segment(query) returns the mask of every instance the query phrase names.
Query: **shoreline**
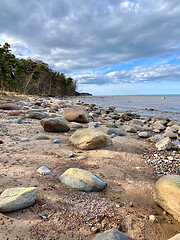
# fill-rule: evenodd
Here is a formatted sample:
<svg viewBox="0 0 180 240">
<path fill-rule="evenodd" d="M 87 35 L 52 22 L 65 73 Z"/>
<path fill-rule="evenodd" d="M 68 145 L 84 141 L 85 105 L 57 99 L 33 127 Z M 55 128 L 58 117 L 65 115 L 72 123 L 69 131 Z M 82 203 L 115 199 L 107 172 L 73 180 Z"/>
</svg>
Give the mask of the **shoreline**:
<svg viewBox="0 0 180 240">
<path fill-rule="evenodd" d="M 74 103 L 71 99 L 61 100 L 57 98 L 29 97 L 17 102 L 23 114 L 16 116 L 6 116 L 10 112 L 6 110 L 0 110 L 1 138 L 4 143 L 0 145 L 1 153 L 1 175 L 0 192 L 9 187 L 22 186 L 38 186 L 39 191 L 36 203 L 27 209 L 5 214 L 0 213 L 0 221 L 1 225 L 0 238 L 19 239 L 41 239 L 45 237 L 49 239 L 80 239 L 92 240 L 97 234 L 113 227 L 123 232 L 129 237 L 135 240 L 143 239 L 166 240 L 178 233 L 180 225 L 170 214 L 163 215 L 163 210 L 154 203 L 153 196 L 154 183 L 167 171 L 163 165 L 169 157 L 174 162 L 179 159 L 179 151 L 174 150 L 168 151 L 158 151 L 154 143 L 149 141 L 149 138 L 142 138 L 138 135 L 140 131 L 134 133 L 125 131 L 124 127 L 129 126 L 129 121 L 134 120 L 137 124 L 140 119 L 133 115 L 131 120 L 123 120 L 116 114 L 116 110 L 111 107 L 108 112 L 96 105 L 83 105 L 77 98 Z M 96 128 L 106 134 L 111 127 L 125 132 L 125 136 L 112 136 L 113 145 L 93 150 L 81 150 L 76 148 L 69 143 L 69 138 L 77 129 L 72 129 L 67 133 L 57 133 L 45 132 L 40 124 L 40 120 L 28 117 L 28 111 L 39 111 L 52 117 L 61 116 L 64 109 L 71 105 L 84 106 L 90 115 L 90 125 L 83 123 L 82 128 L 94 127 L 96 123 L 100 126 Z M 68 167 L 76 167 L 88 170 L 103 178 L 107 183 L 107 187 L 104 191 L 95 193 L 85 193 L 66 186 L 59 182 L 58 178 Z M 51 174 L 46 176 L 39 175 L 35 170 L 44 165 L 51 169 Z M 162 175 L 154 168 L 158 165 L 152 161 L 159 157 Z M 148 217 L 153 214 L 159 220 L 155 223 L 150 222 Z M 37 140 L 37 136 L 41 134 L 48 136 L 49 140 Z M 56 144 L 52 141 L 59 137 L 62 143 Z M 65 157 L 69 152 L 75 154 L 73 158 Z M 21 142 L 22 137 L 28 138 L 29 142 Z M 168 170 L 171 175 L 174 170 L 168 165 Z M 145 128 L 153 135 L 159 134 Z M 22 119 L 22 123 L 18 124 L 18 119 Z M 41 216 L 45 216 L 44 220 Z"/>
</svg>

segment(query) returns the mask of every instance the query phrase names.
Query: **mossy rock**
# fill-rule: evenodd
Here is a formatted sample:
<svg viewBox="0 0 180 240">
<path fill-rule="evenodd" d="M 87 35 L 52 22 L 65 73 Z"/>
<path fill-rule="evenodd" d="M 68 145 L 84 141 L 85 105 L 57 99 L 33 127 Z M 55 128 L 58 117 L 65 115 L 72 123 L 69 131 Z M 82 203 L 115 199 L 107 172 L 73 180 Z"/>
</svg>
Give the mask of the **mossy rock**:
<svg viewBox="0 0 180 240">
<path fill-rule="evenodd" d="M 0 212 L 8 212 L 15 211 L 21 209 L 26 208 L 33 204 L 35 202 L 38 191 L 37 187 L 31 187 L 27 188 L 21 187 L 17 187 L 19 188 L 11 188 L 7 189 L 1 194 L 0 199 Z"/>
<path fill-rule="evenodd" d="M 77 130 L 70 138 L 70 142 L 76 147 L 80 149 L 94 149 L 111 145 L 112 143 L 112 141 L 110 137 L 106 134 L 100 131 L 98 131 L 90 129 L 84 129 L 82 130 Z"/>
</svg>

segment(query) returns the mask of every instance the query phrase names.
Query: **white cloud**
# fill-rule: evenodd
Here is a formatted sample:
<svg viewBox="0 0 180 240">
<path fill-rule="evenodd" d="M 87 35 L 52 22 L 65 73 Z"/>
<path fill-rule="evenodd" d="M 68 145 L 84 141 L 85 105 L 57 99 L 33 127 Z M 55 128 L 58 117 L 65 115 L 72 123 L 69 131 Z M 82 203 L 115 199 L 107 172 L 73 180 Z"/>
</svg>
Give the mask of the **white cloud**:
<svg viewBox="0 0 180 240">
<path fill-rule="evenodd" d="M 179 40 L 180 36 L 179 25 L 180 27 L 180 3 L 176 0 L 163 0 L 159 1 L 155 0 L 129 0 L 124 1 L 114 0 L 102 0 L 104 1 L 90 0 L 86 1 L 82 0 L 31 0 L 27 1 L 19 0 L 1 0 L 0 31 L 0 37 L 1 41 L 8 41 L 12 46 L 15 53 L 19 52 L 23 52 L 26 48 L 31 50 L 30 57 L 43 60 L 59 71 L 70 72 L 88 69 L 97 68 L 101 66 L 115 64 L 133 59 L 168 56 L 180 50 Z M 27 53 L 23 54 L 27 57 Z"/>
<path fill-rule="evenodd" d="M 134 69 L 130 70 L 117 71 L 111 72 L 105 75 L 98 74 L 89 72 L 85 72 L 80 74 L 72 75 L 73 78 L 77 80 L 81 84 L 94 84 L 98 85 L 109 84 L 130 83 L 150 82 L 155 83 L 162 81 L 167 82 L 165 81 L 171 82 L 180 81 L 180 66 L 172 65 L 169 64 L 165 65 L 156 66 L 148 67 L 135 67 Z"/>
</svg>

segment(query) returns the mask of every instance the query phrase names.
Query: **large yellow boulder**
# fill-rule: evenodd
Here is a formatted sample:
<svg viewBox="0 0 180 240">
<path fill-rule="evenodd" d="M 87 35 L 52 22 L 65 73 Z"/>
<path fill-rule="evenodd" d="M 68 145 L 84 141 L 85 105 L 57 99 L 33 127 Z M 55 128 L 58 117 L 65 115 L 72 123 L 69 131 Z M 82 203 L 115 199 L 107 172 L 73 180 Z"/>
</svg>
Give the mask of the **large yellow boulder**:
<svg viewBox="0 0 180 240">
<path fill-rule="evenodd" d="M 70 142 L 76 147 L 82 149 L 94 149 L 110 145 L 112 144 L 112 140 L 111 139 L 108 135 L 100 131 L 98 131 L 90 129 L 84 129 L 82 130 L 77 130 L 70 138 Z"/>
<path fill-rule="evenodd" d="M 22 187 L 17 187 L 19 188 L 10 188 L 5 190 L 0 196 L 0 212 L 8 212 L 15 211 L 21 209 L 26 208 L 33 204 L 35 202 L 38 191 L 37 187 L 30 187 L 26 188 Z"/>
<path fill-rule="evenodd" d="M 154 198 L 156 203 L 173 216 L 176 220 L 180 222 L 180 176 L 178 175 L 167 175 L 162 177 L 156 182 L 155 187 Z"/>
</svg>

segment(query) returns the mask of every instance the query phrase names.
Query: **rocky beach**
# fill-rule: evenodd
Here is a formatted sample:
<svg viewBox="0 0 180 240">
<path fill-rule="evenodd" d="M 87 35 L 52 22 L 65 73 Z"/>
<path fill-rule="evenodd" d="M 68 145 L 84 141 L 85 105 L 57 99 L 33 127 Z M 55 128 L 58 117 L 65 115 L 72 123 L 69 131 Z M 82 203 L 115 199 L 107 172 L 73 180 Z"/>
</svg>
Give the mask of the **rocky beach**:
<svg viewBox="0 0 180 240">
<path fill-rule="evenodd" d="M 143 117 L 136 112 L 127 111 L 122 113 L 117 112 L 115 106 L 110 106 L 106 109 L 95 104 L 85 103 L 79 99 L 61 99 L 54 97 L 13 96 L 0 96 L 0 164 L 1 168 L 0 177 L 0 239 L 18 240 L 35 239 L 91 240 L 110 239 L 159 240 L 180 239 L 180 146 L 179 142 L 180 130 L 180 120 L 162 116 Z"/>
</svg>

